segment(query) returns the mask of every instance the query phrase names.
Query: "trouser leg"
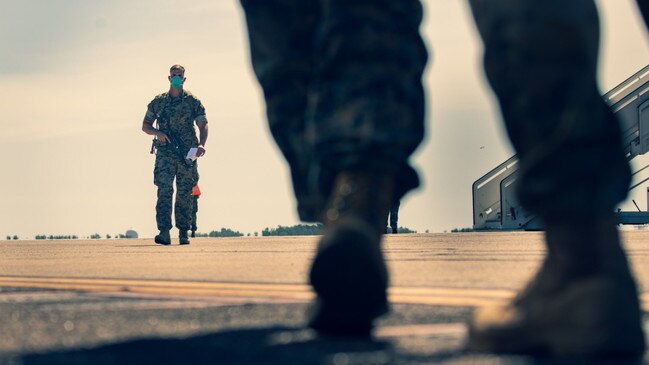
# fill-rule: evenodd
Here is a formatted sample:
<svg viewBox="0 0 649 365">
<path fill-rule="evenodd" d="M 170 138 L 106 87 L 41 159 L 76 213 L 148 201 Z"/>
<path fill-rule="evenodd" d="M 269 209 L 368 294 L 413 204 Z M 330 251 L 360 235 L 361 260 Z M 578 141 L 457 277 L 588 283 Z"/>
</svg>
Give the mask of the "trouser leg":
<svg viewBox="0 0 649 365">
<path fill-rule="evenodd" d="M 316 1 L 270 0 L 242 0 L 247 22 L 253 68 L 263 90 L 266 103 L 266 111 L 270 130 L 278 146 L 289 164 L 294 192 L 298 203 L 298 213 L 303 220 L 312 221 L 317 220 L 325 198 L 317 190 L 317 185 L 309 186 L 308 179 L 316 179 L 318 166 L 313 163 L 312 153 L 312 136 L 306 134 L 305 123 L 309 93 L 313 81 L 314 61 L 313 45 L 320 15 L 320 3 Z"/>
<path fill-rule="evenodd" d="M 315 45 L 317 63 L 308 121 L 309 133 L 315 137 L 314 153 L 321 166 L 321 185 L 323 191 L 330 191 L 333 179 L 340 171 L 361 170 L 387 173 L 397 177 L 396 193 L 399 197 L 419 184 L 417 175 L 408 162 L 408 158 L 422 140 L 424 132 L 424 93 L 421 79 L 427 59 L 427 53 L 418 29 L 422 18 L 422 7 L 419 1 L 361 0 L 351 2 L 344 0 L 325 0 L 321 23 Z"/>
<path fill-rule="evenodd" d="M 191 229 L 194 233 L 197 229 L 197 221 L 198 203 L 199 195 L 192 195 L 193 200 L 192 205 L 192 218 Z M 194 170 L 195 174 L 194 183 L 193 187 L 197 185 L 199 180 L 198 166 L 198 162 L 196 161 L 194 162 L 195 166 Z"/>
<path fill-rule="evenodd" d="M 340 1 L 324 0 L 316 2 L 242 0 L 248 25 L 253 66 L 264 92 L 271 131 L 290 165 L 301 218 L 311 218 L 299 206 L 321 206 L 331 189 L 335 176 L 342 170 L 385 171 L 398 177 L 397 194 L 401 195 L 418 185 L 418 178 L 406 160 L 423 139 L 424 96 L 421 80 L 427 57 L 426 51 L 418 30 L 422 15 L 421 4 L 417 1 Z"/>
<path fill-rule="evenodd" d="M 193 201 L 192 217 L 191 230 L 193 231 L 197 231 L 197 222 L 198 202 L 198 196 L 194 196 L 192 197 Z"/>
<path fill-rule="evenodd" d="M 157 227 L 160 231 L 168 230 L 173 227 L 171 223 L 173 195 L 174 192 L 173 185 L 176 173 L 176 165 L 175 156 L 171 156 L 159 151 L 156 157 L 154 172 L 154 183 L 157 187 L 156 217 Z"/>
<path fill-rule="evenodd" d="M 181 231 L 186 231 L 190 230 L 192 223 L 192 214 L 194 198 L 191 194 L 193 186 L 196 184 L 197 168 L 196 164 L 189 165 L 179 161 L 177 170 L 176 185 L 177 190 L 175 204 L 175 219 L 176 227 Z"/>
</svg>

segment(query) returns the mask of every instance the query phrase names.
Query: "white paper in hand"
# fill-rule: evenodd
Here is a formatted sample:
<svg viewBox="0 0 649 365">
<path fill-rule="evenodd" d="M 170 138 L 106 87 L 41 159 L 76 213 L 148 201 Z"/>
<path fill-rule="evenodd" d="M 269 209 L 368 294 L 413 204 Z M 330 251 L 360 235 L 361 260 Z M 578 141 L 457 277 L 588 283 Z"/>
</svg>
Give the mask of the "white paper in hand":
<svg viewBox="0 0 649 365">
<path fill-rule="evenodd" d="M 194 161 L 198 158 L 196 154 L 197 154 L 198 149 L 194 147 L 195 148 L 190 148 L 186 156 L 186 159 L 193 161 Z"/>
</svg>

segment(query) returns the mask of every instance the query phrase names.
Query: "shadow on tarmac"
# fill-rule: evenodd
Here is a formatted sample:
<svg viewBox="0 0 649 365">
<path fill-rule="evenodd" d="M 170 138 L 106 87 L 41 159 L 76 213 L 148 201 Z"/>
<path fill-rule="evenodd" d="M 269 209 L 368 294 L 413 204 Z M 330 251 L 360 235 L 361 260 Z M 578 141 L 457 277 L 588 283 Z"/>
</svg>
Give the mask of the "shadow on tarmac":
<svg viewBox="0 0 649 365">
<path fill-rule="evenodd" d="M 8 359 L 8 364 L 17 365 L 66 364 L 91 364 L 95 365 L 122 364 L 195 364 L 268 365 L 290 364 L 309 365 L 344 365 L 435 364 L 544 365 L 582 365 L 590 364 L 621 365 L 649 365 L 642 359 L 624 362 L 616 361 L 589 361 L 538 359 L 527 357 L 483 355 L 470 354 L 462 350 L 433 351 L 426 353 L 419 351 L 410 352 L 388 340 L 366 339 L 335 339 L 318 337 L 312 331 L 300 328 L 279 327 L 232 330 L 184 338 L 169 339 L 165 338 L 135 340 L 100 346 L 95 348 L 79 349 L 57 352 L 19 355 Z"/>
<path fill-rule="evenodd" d="M 343 364 L 392 364 L 394 352 L 389 342 L 365 339 L 345 340 L 329 340 L 316 337 L 310 330 L 280 327 L 232 330 L 180 339 L 145 339 L 107 345 L 89 349 L 80 349 L 61 352 L 23 355 L 12 360 L 16 364 L 32 365 L 41 364 L 188 364 L 230 364 L 234 365 L 253 364 Z"/>
</svg>

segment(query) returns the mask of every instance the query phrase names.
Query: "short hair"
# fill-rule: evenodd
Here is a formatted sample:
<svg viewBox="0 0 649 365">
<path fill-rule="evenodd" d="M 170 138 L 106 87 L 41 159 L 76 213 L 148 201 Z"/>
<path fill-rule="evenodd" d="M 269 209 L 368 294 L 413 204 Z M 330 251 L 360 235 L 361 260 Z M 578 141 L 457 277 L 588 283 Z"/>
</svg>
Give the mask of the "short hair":
<svg viewBox="0 0 649 365">
<path fill-rule="evenodd" d="M 170 69 L 170 73 L 175 70 L 177 70 L 181 71 L 184 76 L 185 70 L 185 69 L 182 65 L 176 64 L 174 64 Z"/>
</svg>

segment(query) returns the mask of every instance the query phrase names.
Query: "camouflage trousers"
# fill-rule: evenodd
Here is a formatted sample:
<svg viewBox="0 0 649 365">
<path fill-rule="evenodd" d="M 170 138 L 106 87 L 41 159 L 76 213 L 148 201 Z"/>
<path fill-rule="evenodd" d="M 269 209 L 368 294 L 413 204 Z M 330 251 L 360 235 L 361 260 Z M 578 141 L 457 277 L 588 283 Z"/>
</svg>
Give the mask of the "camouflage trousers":
<svg viewBox="0 0 649 365">
<path fill-rule="evenodd" d="M 322 201 L 329 193 L 335 174 L 344 170 L 386 171 L 398 177 L 398 197 L 419 184 L 417 174 L 407 161 L 424 136 L 424 94 L 421 78 L 428 56 L 418 30 L 422 17 L 422 6 L 417 0 L 312 0 L 306 1 L 284 0 L 241 0 L 246 15 L 253 68 L 264 92 L 271 133 L 289 164 L 300 217 L 308 221 L 316 220 Z"/>
<path fill-rule="evenodd" d="M 194 198 L 191 194 L 192 188 L 198 180 L 198 175 L 197 162 L 194 162 L 191 166 L 182 161 L 176 153 L 159 149 L 156 155 L 154 174 L 154 183 L 157 187 L 156 219 L 158 230 L 167 230 L 172 228 L 171 215 L 172 217 L 172 206 L 175 213 L 175 225 L 180 230 L 190 230 L 192 225 L 192 212 L 194 208 Z M 175 179 L 177 189 L 175 203 L 173 205 L 174 185 Z"/>
<path fill-rule="evenodd" d="M 198 205 L 198 201 L 199 197 L 197 196 L 192 196 L 193 202 L 192 217 L 191 230 L 193 231 L 197 231 L 197 219 Z"/>
<path fill-rule="evenodd" d="M 247 18 L 253 67 L 264 92 L 271 132 L 289 163 L 301 217 L 308 217 L 304 209 L 330 188 L 331 176 L 344 169 L 394 171 L 401 179 L 400 187 L 402 193 L 417 185 L 417 177 L 406 161 L 423 136 L 423 95 L 421 79 L 427 56 L 418 32 L 422 11 L 419 1 L 365 0 L 241 0 Z M 503 0 L 468 0 L 485 47 L 484 64 L 486 75 L 498 99 L 509 136 L 520 159 L 519 200 L 531 211 L 545 218 L 609 210 L 626 197 L 630 178 L 630 170 L 622 149 L 619 125 L 599 94 L 596 79 L 600 21 L 593 0 L 559 0 L 537 1 Z M 644 15 L 649 13 L 648 0 L 637 0 Z"/>
<path fill-rule="evenodd" d="M 599 22 L 597 10 L 593 0 L 557 0 L 535 1 L 503 0 L 469 0 L 474 17 L 485 45 L 484 66 L 487 77 L 498 98 L 508 133 L 520 160 L 520 180 L 518 193 L 522 204 L 529 210 L 551 220 L 580 217 L 614 209 L 615 205 L 625 198 L 630 181 L 630 169 L 623 150 L 619 123 L 601 97 L 596 81 L 599 45 Z"/>
</svg>

